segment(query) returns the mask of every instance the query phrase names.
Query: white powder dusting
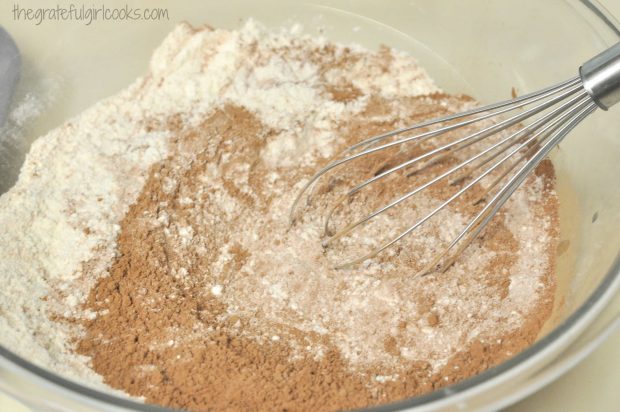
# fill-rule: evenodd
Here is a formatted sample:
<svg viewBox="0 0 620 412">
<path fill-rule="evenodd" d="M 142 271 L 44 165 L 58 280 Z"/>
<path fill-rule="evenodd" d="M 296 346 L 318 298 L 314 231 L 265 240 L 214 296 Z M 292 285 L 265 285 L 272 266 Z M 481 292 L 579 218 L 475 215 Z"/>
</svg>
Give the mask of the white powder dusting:
<svg viewBox="0 0 620 412">
<path fill-rule="evenodd" d="M 221 285 L 215 285 L 211 287 L 211 293 L 215 296 L 221 296 L 223 288 Z"/>
</svg>

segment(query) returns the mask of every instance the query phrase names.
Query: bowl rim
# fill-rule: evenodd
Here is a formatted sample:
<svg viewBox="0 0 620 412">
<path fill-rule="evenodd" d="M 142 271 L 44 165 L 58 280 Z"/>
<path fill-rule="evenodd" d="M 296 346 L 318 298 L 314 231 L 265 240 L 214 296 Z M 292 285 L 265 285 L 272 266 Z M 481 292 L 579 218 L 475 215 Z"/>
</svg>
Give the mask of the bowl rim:
<svg viewBox="0 0 620 412">
<path fill-rule="evenodd" d="M 455 396 L 471 396 L 472 392 L 479 392 L 499 377 L 509 379 L 550 352 L 557 350 L 561 343 L 562 337 L 567 337 L 577 329 L 578 333 L 589 324 L 590 320 L 598 315 L 615 295 L 620 292 L 620 250 L 608 272 L 598 286 L 582 304 L 568 317 L 540 340 L 506 361 L 479 374 L 427 394 L 392 403 L 371 407 L 364 410 L 375 412 L 383 412 L 403 410 L 425 406 L 435 408 L 442 401 L 453 401 Z M 0 344 L 0 361 L 6 361 L 14 367 L 16 373 L 27 376 L 33 375 L 40 380 L 70 394 L 84 397 L 90 401 L 99 401 L 112 406 L 138 411 L 151 412 L 171 412 L 176 410 L 156 405 L 143 403 L 103 392 L 70 380 L 30 362 Z M 605 26 L 620 39 L 620 22 L 613 16 L 596 0 L 564 0 L 568 2 L 576 2 L 586 7 Z"/>
</svg>

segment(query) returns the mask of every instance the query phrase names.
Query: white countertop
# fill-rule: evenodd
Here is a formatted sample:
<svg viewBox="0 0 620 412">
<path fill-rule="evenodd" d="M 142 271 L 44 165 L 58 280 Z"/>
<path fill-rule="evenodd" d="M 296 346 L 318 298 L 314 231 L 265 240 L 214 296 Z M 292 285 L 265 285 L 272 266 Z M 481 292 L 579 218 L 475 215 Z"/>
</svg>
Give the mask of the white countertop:
<svg viewBox="0 0 620 412">
<path fill-rule="evenodd" d="M 620 351 L 620 331 L 617 331 L 579 365 L 550 385 L 521 402 L 505 410 L 505 412 L 557 411 L 570 412 L 594 411 L 599 412 L 615 412 L 620 411 Z M 31 411 L 4 395 L 0 393 L 0 412 L 29 412 Z M 599 0 L 614 16 L 620 16 L 620 0 Z"/>
</svg>

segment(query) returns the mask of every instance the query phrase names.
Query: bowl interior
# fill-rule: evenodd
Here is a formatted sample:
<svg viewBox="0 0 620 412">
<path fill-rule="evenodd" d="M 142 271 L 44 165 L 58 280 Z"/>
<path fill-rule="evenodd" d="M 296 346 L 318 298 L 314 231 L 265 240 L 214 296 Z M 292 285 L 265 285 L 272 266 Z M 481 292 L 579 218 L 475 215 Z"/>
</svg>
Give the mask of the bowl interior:
<svg viewBox="0 0 620 412">
<path fill-rule="evenodd" d="M 305 31 L 345 43 L 359 43 L 372 49 L 385 44 L 413 54 L 443 89 L 451 93 L 467 93 L 484 103 L 509 98 L 513 87 L 520 95 L 576 75 L 579 64 L 618 40 L 578 1 L 505 0 L 499 3 L 480 0 L 431 2 L 422 0 L 393 0 L 388 7 L 372 0 L 345 1 L 325 0 L 308 3 L 265 1 L 256 2 L 230 1 L 225 3 L 196 1 L 179 2 L 135 2 L 131 6 L 162 7 L 168 10 L 168 20 L 122 22 L 102 21 L 44 22 L 38 25 L 31 21 L 6 20 L 2 23 L 15 39 L 23 54 L 23 71 L 8 123 L 0 131 L 0 194 L 12 186 L 31 140 L 102 98 L 116 92 L 145 72 L 150 54 L 177 22 L 184 20 L 196 25 L 207 24 L 218 27 L 236 28 L 244 18 L 252 17 L 269 26 L 302 23 Z M 544 331 L 550 331 L 581 306 L 608 273 L 619 251 L 620 191 L 612 190 L 620 173 L 620 115 L 599 110 L 573 131 L 552 156 L 558 175 L 558 188 L 561 204 L 561 238 L 563 246 L 558 262 L 559 285 L 555 311 Z M 39 7 L 35 0 L 21 1 L 19 7 Z M 107 0 L 107 7 L 126 7 L 122 1 Z"/>
</svg>

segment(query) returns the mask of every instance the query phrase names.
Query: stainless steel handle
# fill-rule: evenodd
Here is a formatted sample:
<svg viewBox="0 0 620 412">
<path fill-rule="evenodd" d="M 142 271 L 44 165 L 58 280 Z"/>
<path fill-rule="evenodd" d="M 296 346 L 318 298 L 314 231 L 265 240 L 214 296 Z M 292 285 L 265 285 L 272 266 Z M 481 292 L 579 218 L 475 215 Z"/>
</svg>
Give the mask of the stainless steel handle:
<svg viewBox="0 0 620 412">
<path fill-rule="evenodd" d="M 584 87 L 598 106 L 607 111 L 612 106 L 620 101 L 620 43 L 617 44 L 584 63 L 580 68 L 580 74 Z"/>
</svg>

